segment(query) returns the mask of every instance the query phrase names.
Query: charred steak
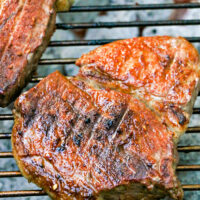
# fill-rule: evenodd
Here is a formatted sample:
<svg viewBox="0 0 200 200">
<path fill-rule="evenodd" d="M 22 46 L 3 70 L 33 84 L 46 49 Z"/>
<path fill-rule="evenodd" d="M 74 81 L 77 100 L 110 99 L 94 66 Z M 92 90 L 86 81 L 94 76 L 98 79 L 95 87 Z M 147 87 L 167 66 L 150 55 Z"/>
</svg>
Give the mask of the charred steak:
<svg viewBox="0 0 200 200">
<path fill-rule="evenodd" d="M 112 90 L 90 88 L 81 81 L 75 79 L 69 80 L 56 71 L 44 79 L 35 87 L 30 90 L 19 97 L 15 104 L 15 125 L 13 131 L 12 139 L 14 155 L 23 174 L 27 179 L 37 184 L 50 194 L 54 199 L 108 199 L 112 200 L 117 199 L 142 199 L 145 195 L 146 199 L 159 198 L 168 194 L 173 196 L 176 199 L 182 197 L 182 191 L 175 175 L 175 169 L 176 161 L 174 154 L 176 151 L 176 147 L 173 142 L 173 132 L 169 131 L 166 126 L 162 124 L 158 117 L 143 103 L 127 94 L 122 93 Z"/>
<path fill-rule="evenodd" d="M 56 13 L 55 10 L 56 6 L 55 4 L 56 0 L 1 0 L 0 3 L 0 106 L 5 107 L 12 101 L 25 85 L 30 78 L 32 74 L 36 69 L 39 60 L 43 52 L 47 46 L 49 42 L 51 36 L 54 30 Z M 60 0 L 57 3 L 57 7 L 60 8 L 66 0 Z"/>
<path fill-rule="evenodd" d="M 23 175 L 29 180 L 41 187 L 54 199 L 62 200 L 66 199 L 129 200 L 146 200 L 159 199 L 167 195 L 174 199 L 182 199 L 183 192 L 175 173 L 178 160 L 176 147 L 179 135 L 184 131 L 188 123 L 195 97 L 199 88 L 199 65 L 198 54 L 192 45 L 182 38 L 159 37 L 142 38 L 120 41 L 100 47 L 77 61 L 77 65 L 83 65 L 77 77 L 67 79 L 58 72 L 54 72 L 29 91 L 21 95 L 15 103 L 14 113 L 15 119 L 12 135 L 13 154 Z M 160 103 L 172 109 L 173 116 L 175 119 L 183 115 L 186 119 L 183 125 L 174 119 L 174 124 L 167 118 L 169 110 L 160 110 L 155 106 Z M 172 83 L 175 98 L 170 97 L 170 92 L 158 95 L 159 83 L 163 84 L 165 78 L 165 88 Z M 184 103 L 173 100 L 176 98 L 183 99 L 186 91 L 190 91 Z M 184 75 L 188 70 L 188 76 L 183 76 L 187 90 L 183 85 L 180 72 Z M 163 62 L 170 56 L 175 57 L 172 63 Z M 176 84 L 173 85 L 171 77 L 173 67 Z M 179 42 L 183 43 L 181 47 L 175 47 Z M 133 73 L 138 69 L 137 74 Z M 171 108 L 168 104 L 172 104 Z"/>
</svg>

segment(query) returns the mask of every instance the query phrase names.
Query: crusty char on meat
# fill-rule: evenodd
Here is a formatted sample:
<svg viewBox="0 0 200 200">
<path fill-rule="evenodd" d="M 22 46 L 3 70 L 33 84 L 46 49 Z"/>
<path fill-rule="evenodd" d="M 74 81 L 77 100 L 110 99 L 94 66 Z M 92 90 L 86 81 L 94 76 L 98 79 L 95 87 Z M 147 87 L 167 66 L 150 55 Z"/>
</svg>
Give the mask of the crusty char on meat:
<svg viewBox="0 0 200 200">
<path fill-rule="evenodd" d="M 44 79 L 35 87 L 21 95 L 15 103 L 15 124 L 13 129 L 12 140 L 14 156 L 23 175 L 30 181 L 34 182 L 45 190 L 55 199 L 105 199 L 116 200 L 120 199 L 133 200 L 131 199 L 139 200 L 144 197 L 147 199 L 158 199 L 166 195 L 170 195 L 175 199 L 181 199 L 182 195 L 182 191 L 175 174 L 176 158 L 176 146 L 173 142 L 173 132 L 169 131 L 166 126 L 162 124 L 158 117 L 143 103 L 127 94 L 111 90 L 91 88 L 81 81 L 76 79 L 69 80 L 56 71 Z"/>
<path fill-rule="evenodd" d="M 51 36 L 54 30 L 56 14 L 55 9 L 55 4 L 56 0 L 27 0 L 1 0 L 0 7 L 0 106 L 4 107 L 8 105 L 16 96 L 26 84 L 30 79 L 32 74 L 36 69 L 39 60 L 43 52 L 47 46 L 49 42 Z M 62 3 L 68 0 L 59 0 L 57 7 Z"/>
<path fill-rule="evenodd" d="M 105 87 L 116 89 L 123 92 L 128 93 L 144 102 L 149 107 L 156 112 L 161 118 L 176 134 L 177 140 L 181 134 L 185 132 L 192 112 L 193 105 L 199 90 L 200 84 L 199 80 L 200 76 L 200 66 L 198 53 L 191 43 L 181 37 L 176 38 L 167 36 L 156 36 L 154 37 L 145 37 L 135 38 L 118 41 L 99 47 L 78 59 L 76 64 L 81 67 L 80 74 L 83 78 L 88 80 L 91 85 L 95 84 L 99 84 Z"/>
</svg>

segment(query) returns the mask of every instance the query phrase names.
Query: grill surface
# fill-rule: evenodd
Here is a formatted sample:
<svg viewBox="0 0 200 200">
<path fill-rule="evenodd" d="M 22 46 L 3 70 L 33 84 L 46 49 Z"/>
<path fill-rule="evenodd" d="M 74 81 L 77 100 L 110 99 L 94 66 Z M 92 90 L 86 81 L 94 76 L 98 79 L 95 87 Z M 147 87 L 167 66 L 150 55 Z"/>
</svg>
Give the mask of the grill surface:
<svg viewBox="0 0 200 200">
<path fill-rule="evenodd" d="M 56 28 L 61 30 L 76 29 L 101 28 L 126 27 L 134 27 L 155 26 L 188 25 L 200 25 L 200 20 L 193 19 L 195 20 L 174 20 L 142 21 L 120 22 L 110 22 L 88 23 L 75 23 L 71 24 L 61 23 L 56 24 Z M 69 12 L 82 12 L 105 11 L 140 10 L 146 10 L 150 9 L 154 10 L 159 9 L 165 9 L 200 8 L 200 3 L 189 3 L 185 4 L 154 4 L 132 5 L 123 5 L 101 6 L 73 6 Z M 117 39 L 105 39 L 103 40 L 79 40 L 51 41 L 49 45 L 51 47 L 58 47 L 81 46 L 92 46 L 105 44 L 113 41 Z M 23 190 L 19 191 L 0 191 L 0 198 L 11 197 L 41 196 L 46 195 L 43 191 L 39 190 Z M 74 64 L 76 58 L 66 58 L 62 59 L 41 59 L 39 65 L 51 65 L 70 64 Z M 178 146 L 178 151 L 183 153 L 196 152 L 200 152 L 200 144 L 195 146 Z M 200 165 L 178 165 L 177 171 L 200 171 Z M 0 178 L 17 177 L 22 177 L 21 173 L 18 171 L 0 171 Z M 200 184 L 183 184 L 183 189 L 186 191 L 193 191 L 200 190 Z M 13 120 L 13 114 L 0 114 L 0 121 L 9 120 L 11 124 Z M 196 126 L 197 127 L 189 127 L 186 133 L 189 134 L 193 133 L 198 134 L 200 133 L 200 127 Z M 12 152 L 0 152 L 0 160 L 7 158 L 13 158 Z M 10 139 L 12 133 L 2 132 L 0 135 L 0 140 L 6 139 Z M 200 43 L 200 37 L 185 37 L 191 42 L 196 43 Z M 43 77 L 34 76 L 31 81 L 32 83 L 36 83 L 40 81 Z M 195 115 L 200 114 L 200 108 L 193 108 L 193 114 Z"/>
</svg>

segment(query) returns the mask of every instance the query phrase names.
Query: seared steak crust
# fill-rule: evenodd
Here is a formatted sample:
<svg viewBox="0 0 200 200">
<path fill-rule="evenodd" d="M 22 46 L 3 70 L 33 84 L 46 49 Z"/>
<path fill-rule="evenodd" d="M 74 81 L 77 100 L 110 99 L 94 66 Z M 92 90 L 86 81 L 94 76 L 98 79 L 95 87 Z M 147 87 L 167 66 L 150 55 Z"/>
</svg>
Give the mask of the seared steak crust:
<svg viewBox="0 0 200 200">
<path fill-rule="evenodd" d="M 37 184 L 50 194 L 55 199 L 131 199 L 158 199 L 168 194 L 175 199 L 182 199 L 182 191 L 175 174 L 176 162 L 176 146 L 173 142 L 173 134 L 145 104 L 130 95 L 108 89 L 99 89 L 89 86 L 82 81 L 75 78 L 68 80 L 58 72 L 54 72 L 29 91 L 21 95 L 15 103 L 14 116 L 15 114 L 15 123 L 12 136 L 12 141 L 14 156 L 18 163 L 20 170 L 27 179 Z"/>
<path fill-rule="evenodd" d="M 177 38 L 166 36 L 158 36 L 154 37 L 145 37 L 135 38 L 118 41 L 99 47 L 78 59 L 76 63 L 78 66 L 82 66 L 79 74 L 92 85 L 97 84 L 131 94 L 142 101 L 159 115 L 164 122 L 176 133 L 176 140 L 186 130 L 192 110 L 194 102 L 198 93 L 200 85 L 199 86 L 200 71 L 199 56 L 197 50 L 187 41 L 183 38 L 179 37 Z"/>
<path fill-rule="evenodd" d="M 55 20 L 56 13 L 54 8 L 55 6 L 55 0 L 2 0 L 0 7 L 0 106 L 4 107 L 8 105 L 22 89 L 30 78 L 32 73 L 36 70 L 36 67 L 41 56 L 48 44 L 51 36 L 54 30 Z"/>
<path fill-rule="evenodd" d="M 166 36 L 158 37 L 135 38 L 116 42 L 100 47 L 78 59 L 76 64 L 82 67 L 78 76 L 68 79 L 56 72 L 44 79 L 36 86 L 19 97 L 15 103 L 14 115 L 15 119 L 12 136 L 12 141 L 14 156 L 24 176 L 38 185 L 48 192 L 53 199 L 95 199 L 100 200 L 104 199 L 111 200 L 146 200 L 159 199 L 167 195 L 175 199 L 182 199 L 183 193 L 175 173 L 176 166 L 178 161 L 176 147 L 180 135 L 185 131 L 188 124 L 195 98 L 199 90 L 199 81 L 200 75 L 199 66 L 199 57 L 195 48 L 183 38 L 174 38 Z"/>
</svg>

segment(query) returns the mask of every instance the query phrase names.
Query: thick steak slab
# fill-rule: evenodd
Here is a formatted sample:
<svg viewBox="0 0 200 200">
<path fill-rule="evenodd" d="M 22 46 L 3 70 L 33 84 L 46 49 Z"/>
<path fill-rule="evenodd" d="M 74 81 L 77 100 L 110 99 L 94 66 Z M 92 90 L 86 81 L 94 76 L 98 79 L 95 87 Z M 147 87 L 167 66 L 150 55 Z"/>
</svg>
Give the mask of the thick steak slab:
<svg viewBox="0 0 200 200">
<path fill-rule="evenodd" d="M 30 79 L 32 74 L 36 69 L 39 60 L 43 52 L 47 46 L 49 42 L 50 38 L 53 33 L 55 24 L 55 20 L 56 16 L 55 8 L 60 9 L 68 9 L 72 1 L 64 0 L 59 0 L 55 6 L 56 0 L 1 0 L 0 3 L 0 106 L 4 107 L 8 105 L 16 96 L 26 84 Z"/>
<path fill-rule="evenodd" d="M 186 129 L 192 112 L 193 104 L 199 90 L 200 84 L 199 80 L 200 76 L 200 69 L 199 56 L 197 50 L 187 41 L 183 38 L 179 37 L 177 38 L 166 36 L 157 36 L 155 37 L 144 37 L 129 39 L 118 41 L 99 47 L 78 59 L 76 63 L 78 66 L 82 66 L 80 73 L 91 85 L 99 84 L 110 88 L 131 94 L 142 101 L 159 115 L 164 122 L 176 133 L 175 137 L 178 138 Z"/>
<path fill-rule="evenodd" d="M 83 56 L 77 61 L 77 65 L 82 66 L 78 77 L 67 79 L 57 72 L 50 75 L 33 88 L 19 97 L 15 104 L 14 114 L 15 120 L 12 137 L 13 150 L 15 158 L 23 175 L 41 187 L 56 199 L 79 199 L 138 200 L 143 199 L 147 200 L 158 199 L 167 195 L 175 199 L 182 199 L 183 193 L 175 173 L 176 165 L 178 161 L 176 147 L 179 136 L 185 131 L 188 124 L 195 98 L 199 90 L 199 81 L 200 75 L 199 66 L 199 56 L 195 48 L 183 38 L 174 38 L 166 36 L 157 37 L 137 38 L 119 41 L 103 46 Z"/>
<path fill-rule="evenodd" d="M 99 89 L 89 86 L 82 81 L 75 78 L 68 80 L 58 72 L 54 72 L 46 78 L 41 81 L 38 85 L 21 95 L 15 103 L 14 116 L 15 114 L 15 123 L 12 135 L 12 141 L 14 156 L 23 175 L 29 180 L 35 183 L 44 189 L 49 195 L 55 199 L 106 199 L 115 200 L 124 199 L 128 200 L 153 199 L 158 199 L 168 194 L 175 199 L 182 199 L 182 190 L 175 174 L 175 171 L 177 159 L 176 146 L 173 141 L 173 134 L 160 120 L 145 104 L 130 95 L 108 89 Z"/>
</svg>

